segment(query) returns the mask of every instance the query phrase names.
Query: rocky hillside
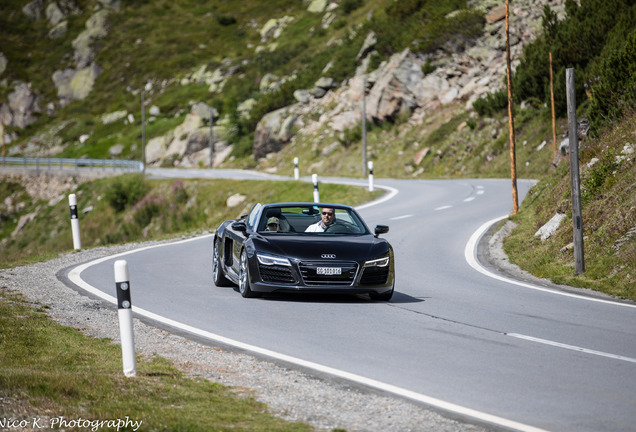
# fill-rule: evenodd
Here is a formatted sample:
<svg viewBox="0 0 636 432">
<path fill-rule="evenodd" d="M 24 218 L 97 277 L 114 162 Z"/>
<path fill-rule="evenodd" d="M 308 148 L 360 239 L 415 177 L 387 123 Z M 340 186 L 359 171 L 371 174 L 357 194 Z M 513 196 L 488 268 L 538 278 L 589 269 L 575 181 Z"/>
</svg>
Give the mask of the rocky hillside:
<svg viewBox="0 0 636 432">
<path fill-rule="evenodd" d="M 468 160 L 476 148 L 482 158 L 493 161 L 503 152 L 483 143 L 502 137 L 506 130 L 505 119 L 476 122 L 472 102 L 503 87 L 505 72 L 505 6 L 494 0 L 456 1 L 442 9 L 444 16 L 434 16 L 440 27 L 447 26 L 444 40 L 432 49 L 422 49 L 414 42 L 388 56 L 385 39 L 391 30 L 370 24 L 391 7 L 391 1 L 338 0 L 278 1 L 278 9 L 266 8 L 259 14 L 249 1 L 241 10 L 225 9 L 214 1 L 202 16 L 188 9 L 192 2 L 157 3 L 152 9 L 144 2 L 122 2 L 118 0 L 35 0 L 4 2 L 2 32 L 10 51 L 0 53 L 0 114 L 3 118 L 8 156 L 61 156 L 141 159 L 141 95 L 143 91 L 147 126 L 144 158 L 150 166 L 208 166 L 210 162 L 210 116 L 213 115 L 214 167 L 246 166 L 275 171 L 288 169 L 292 154 L 314 165 L 310 167 L 330 175 L 325 159 L 330 155 L 339 160 L 354 159 L 337 169 L 345 175 L 358 175 L 363 97 L 368 128 L 399 129 L 399 139 L 390 139 L 395 147 L 370 143 L 370 161 L 384 153 L 394 162 L 385 165 L 384 175 L 507 175 L 493 164 L 493 172 L 475 172 Z M 145 14 L 155 14 L 157 30 L 164 31 L 162 15 L 183 12 L 183 17 L 171 15 L 171 22 L 194 21 L 188 30 L 195 32 L 214 24 L 220 37 L 208 40 L 198 37 L 198 48 L 185 40 L 188 45 L 173 47 L 178 41 L 165 36 L 157 67 L 170 65 L 172 77 L 160 69 L 140 71 L 135 58 L 144 56 L 129 45 L 150 48 L 150 41 L 162 37 L 143 22 Z M 515 1 L 511 9 L 510 39 L 512 58 L 517 66 L 522 48 L 540 33 L 544 5 L 563 16 L 563 0 Z M 456 118 L 454 132 L 464 131 L 462 149 L 425 140 L 439 127 Z M 533 156 L 544 137 L 534 135 L 526 166 L 533 167 L 531 160 L 550 159 L 549 155 Z M 183 54 L 172 49 L 198 51 L 187 59 L 187 67 L 172 67 Z M 312 58 L 312 51 L 320 70 L 309 74 L 301 62 Z M 469 22 L 479 32 L 463 35 L 458 26 Z M 234 57 L 217 48 L 231 37 L 239 40 L 228 42 Z M 345 76 L 338 62 L 355 65 Z M 26 42 L 33 44 L 32 52 L 23 55 Z M 282 99 L 283 89 L 293 96 L 293 100 Z M 386 141 L 387 137 L 371 135 L 370 140 Z M 441 158 L 446 158 L 442 169 L 436 168 Z M 33 33 L 28 39 L 19 31 Z M 549 165 L 541 162 L 542 172 Z M 299 36 L 306 28 L 309 35 Z"/>
</svg>

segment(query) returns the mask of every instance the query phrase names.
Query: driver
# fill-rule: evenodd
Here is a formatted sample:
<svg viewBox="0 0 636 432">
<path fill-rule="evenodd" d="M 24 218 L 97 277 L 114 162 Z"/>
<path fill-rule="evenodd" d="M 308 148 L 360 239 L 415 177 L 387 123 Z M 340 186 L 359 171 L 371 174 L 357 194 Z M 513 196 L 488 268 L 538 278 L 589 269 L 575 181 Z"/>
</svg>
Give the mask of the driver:
<svg viewBox="0 0 636 432">
<path fill-rule="evenodd" d="M 327 228 L 335 223 L 336 219 L 335 213 L 334 209 L 330 208 L 323 208 L 321 214 L 321 220 L 313 224 L 308 226 L 305 232 L 324 232 Z"/>
</svg>

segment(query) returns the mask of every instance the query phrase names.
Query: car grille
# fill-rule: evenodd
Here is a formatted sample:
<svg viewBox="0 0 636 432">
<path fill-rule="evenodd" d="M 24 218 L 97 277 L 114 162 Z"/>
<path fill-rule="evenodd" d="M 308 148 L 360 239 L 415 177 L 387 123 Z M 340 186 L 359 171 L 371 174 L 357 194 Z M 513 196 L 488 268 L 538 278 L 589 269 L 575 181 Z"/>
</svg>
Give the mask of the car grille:
<svg viewBox="0 0 636 432">
<path fill-rule="evenodd" d="M 362 276 L 360 282 L 361 285 L 375 285 L 386 284 L 389 274 L 389 266 L 383 267 L 372 267 L 364 268 Z"/>
<path fill-rule="evenodd" d="M 295 279 L 292 273 L 291 268 L 287 266 L 269 265 L 263 265 L 259 264 L 259 270 L 261 278 L 264 282 L 283 283 L 294 283 Z"/>
<path fill-rule="evenodd" d="M 306 285 L 325 285 L 329 284 L 334 285 L 351 285 L 355 279 L 358 268 L 358 264 L 355 262 L 345 261 L 347 262 L 321 261 L 315 262 L 301 262 L 299 265 L 302 277 Z M 317 267 L 324 267 L 341 268 L 341 274 L 333 275 L 325 275 L 317 273 Z"/>
</svg>

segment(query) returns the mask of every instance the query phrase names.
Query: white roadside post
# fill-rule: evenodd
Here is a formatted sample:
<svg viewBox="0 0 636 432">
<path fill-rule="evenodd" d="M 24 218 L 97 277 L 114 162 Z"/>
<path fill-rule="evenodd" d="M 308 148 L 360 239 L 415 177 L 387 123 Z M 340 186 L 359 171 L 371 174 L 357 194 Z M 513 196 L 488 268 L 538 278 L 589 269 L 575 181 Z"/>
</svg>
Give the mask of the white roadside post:
<svg viewBox="0 0 636 432">
<path fill-rule="evenodd" d="M 319 202 L 320 202 L 319 192 L 318 185 L 318 176 L 317 174 L 313 174 L 312 176 L 313 188 L 313 192 L 314 202 L 318 203 Z"/>
<path fill-rule="evenodd" d="M 76 194 L 69 194 L 69 204 L 70 208 L 71 220 L 72 233 L 74 249 L 79 251 L 81 248 L 81 242 L 78 215 Z"/>
<path fill-rule="evenodd" d="M 114 270 L 118 304 L 118 313 L 121 341 L 123 368 L 123 372 L 126 377 L 136 377 L 136 361 L 134 343 L 131 299 L 128 266 L 126 260 L 117 260 L 114 264 Z"/>
<path fill-rule="evenodd" d="M 368 190 L 371 192 L 375 191 L 374 190 L 374 182 L 373 167 L 373 163 L 374 162 L 370 161 L 368 163 L 368 169 L 369 173 L 368 178 L 369 183 Z"/>
<path fill-rule="evenodd" d="M 299 172 L 298 161 L 299 163 L 298 157 L 294 157 L 294 161 L 293 159 L 294 165 L 294 176 L 295 180 L 299 180 Z"/>
</svg>

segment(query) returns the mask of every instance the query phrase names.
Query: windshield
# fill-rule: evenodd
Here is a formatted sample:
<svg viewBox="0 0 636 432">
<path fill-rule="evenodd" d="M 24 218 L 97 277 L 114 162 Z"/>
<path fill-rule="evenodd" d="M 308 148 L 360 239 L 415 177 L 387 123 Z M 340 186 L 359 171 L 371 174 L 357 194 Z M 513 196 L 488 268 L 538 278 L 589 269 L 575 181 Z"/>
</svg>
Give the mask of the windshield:
<svg viewBox="0 0 636 432">
<path fill-rule="evenodd" d="M 258 227 L 258 232 L 283 233 L 306 233 L 310 235 L 318 234 L 359 235 L 368 233 L 367 227 L 356 213 L 346 208 L 323 208 L 315 206 L 282 206 L 278 207 L 269 207 L 263 211 Z"/>
</svg>

